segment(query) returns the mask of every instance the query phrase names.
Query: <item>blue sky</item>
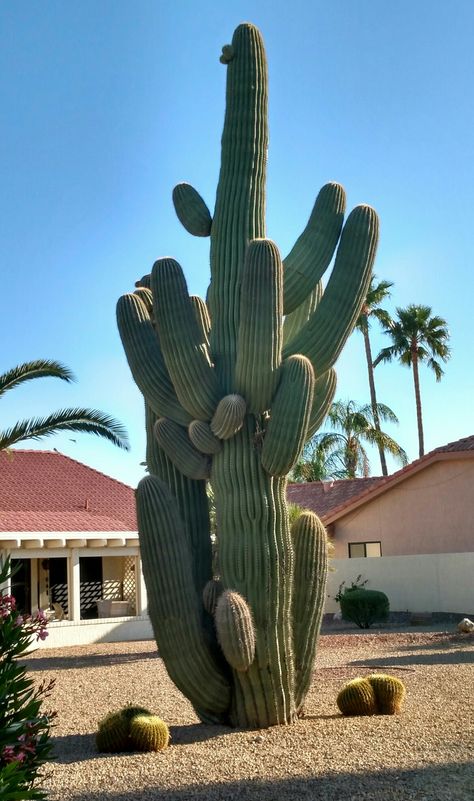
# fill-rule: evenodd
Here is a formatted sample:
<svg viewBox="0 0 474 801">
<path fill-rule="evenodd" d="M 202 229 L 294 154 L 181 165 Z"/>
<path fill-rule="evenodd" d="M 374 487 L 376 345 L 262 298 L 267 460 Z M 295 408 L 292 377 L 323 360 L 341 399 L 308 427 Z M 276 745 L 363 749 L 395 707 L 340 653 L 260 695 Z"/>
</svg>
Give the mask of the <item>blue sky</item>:
<svg viewBox="0 0 474 801">
<path fill-rule="evenodd" d="M 2 399 L 2 428 L 22 417 L 74 405 L 101 408 L 124 421 L 133 447 L 129 455 L 87 435 L 61 435 L 28 447 L 53 448 L 133 485 L 141 477 L 144 446 L 142 398 L 131 379 L 115 325 L 115 302 L 160 256 L 172 255 L 183 264 L 191 292 L 204 295 L 208 281 L 208 241 L 189 236 L 176 220 L 171 200 L 172 187 L 182 179 L 191 182 L 213 208 L 220 158 L 220 140 L 224 110 L 225 69 L 219 62 L 220 52 L 238 23 L 247 19 L 260 27 L 266 43 L 270 78 L 270 140 L 268 182 L 268 234 L 286 254 L 305 225 L 318 189 L 328 180 L 337 180 L 346 187 L 349 208 L 362 201 L 375 206 L 381 218 L 381 241 L 374 271 L 395 283 L 391 307 L 425 303 L 450 323 L 452 355 L 441 384 L 424 368 L 421 377 L 426 450 L 473 433 L 472 300 L 474 295 L 472 225 L 474 201 L 473 3 L 467 0 L 449 4 L 427 0 L 341 0 L 172 3 L 147 0 L 100 0 L 23 2 L 0 4 L 0 106 L 2 141 L 0 152 L 0 231 L 3 299 L 0 326 L 2 370 L 32 358 L 59 358 L 75 371 L 79 382 L 69 386 L 52 378 L 30 383 Z M 414 459 L 418 452 L 411 372 L 395 364 L 376 368 L 378 396 L 398 414 L 401 426 L 389 429 Z M 369 401 L 362 337 L 354 333 L 338 363 L 338 397 Z M 373 352 L 387 343 L 374 329 Z M 374 456 L 371 472 L 380 472 Z"/>
</svg>

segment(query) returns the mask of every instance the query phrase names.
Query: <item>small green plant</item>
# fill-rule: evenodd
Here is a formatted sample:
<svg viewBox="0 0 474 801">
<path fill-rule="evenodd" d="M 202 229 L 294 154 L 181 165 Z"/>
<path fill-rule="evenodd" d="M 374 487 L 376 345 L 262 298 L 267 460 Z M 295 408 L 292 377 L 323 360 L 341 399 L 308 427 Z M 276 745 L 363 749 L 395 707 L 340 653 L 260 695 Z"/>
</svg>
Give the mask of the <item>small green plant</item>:
<svg viewBox="0 0 474 801">
<path fill-rule="evenodd" d="M 341 598 L 345 593 L 353 591 L 359 589 L 363 589 L 368 582 L 368 579 L 361 581 L 362 574 L 359 574 L 354 581 L 352 581 L 350 587 L 345 587 L 345 581 L 342 581 L 339 586 L 337 594 L 334 597 L 335 601 L 340 603 Z"/>
<path fill-rule="evenodd" d="M 375 590 L 368 590 L 364 588 L 350 590 L 343 593 L 340 599 L 341 612 L 343 620 L 354 622 L 359 628 L 368 629 L 374 622 L 382 622 L 388 618 L 389 610 L 389 601 L 387 596 L 382 592 Z"/>
<path fill-rule="evenodd" d="M 379 714 L 392 715 L 400 712 L 406 693 L 405 685 L 398 679 L 386 674 L 373 674 L 363 678 L 357 678 L 350 681 L 342 688 L 338 694 L 336 701 L 338 707 L 344 716 L 358 716 Z"/>
<path fill-rule="evenodd" d="M 42 711 L 43 702 L 51 695 L 54 684 L 54 680 L 35 686 L 33 679 L 28 676 L 26 667 L 15 659 L 24 654 L 31 645 L 31 641 L 43 639 L 47 636 L 45 615 L 39 610 L 34 616 L 21 614 L 17 611 L 15 598 L 4 590 L 0 589 L 0 798 L 4 801 L 11 801 L 47 798 L 40 786 L 42 765 L 51 758 L 50 728 L 56 713 Z M 12 574 L 9 558 L 0 569 L 0 587 L 4 584 Z"/>
</svg>

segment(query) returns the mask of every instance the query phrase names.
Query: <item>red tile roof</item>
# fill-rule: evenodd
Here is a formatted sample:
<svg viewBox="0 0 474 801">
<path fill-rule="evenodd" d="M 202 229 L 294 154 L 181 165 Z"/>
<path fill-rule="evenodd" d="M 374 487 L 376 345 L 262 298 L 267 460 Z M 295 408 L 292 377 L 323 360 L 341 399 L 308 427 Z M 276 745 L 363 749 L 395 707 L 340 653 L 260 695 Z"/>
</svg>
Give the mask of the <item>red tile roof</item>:
<svg viewBox="0 0 474 801">
<path fill-rule="evenodd" d="M 335 482 L 313 482 L 305 484 L 288 484 L 287 494 L 288 500 L 316 512 L 327 524 L 341 516 L 346 514 L 354 507 L 369 501 L 385 491 L 436 461 L 459 455 L 459 458 L 474 456 L 474 435 L 447 444 L 431 451 L 423 457 L 412 462 L 400 470 L 387 477 L 360 478 L 334 481 Z"/>
<path fill-rule="evenodd" d="M 0 531 L 137 531 L 135 511 L 134 489 L 100 472 L 55 451 L 14 450 L 9 454 L 0 451 Z"/>
<path fill-rule="evenodd" d="M 376 485 L 381 483 L 384 479 L 380 477 L 373 478 L 362 478 L 327 481 L 320 481 L 304 483 L 289 484 L 287 490 L 287 500 L 311 510 L 323 518 L 335 508 L 366 491 Z"/>
</svg>

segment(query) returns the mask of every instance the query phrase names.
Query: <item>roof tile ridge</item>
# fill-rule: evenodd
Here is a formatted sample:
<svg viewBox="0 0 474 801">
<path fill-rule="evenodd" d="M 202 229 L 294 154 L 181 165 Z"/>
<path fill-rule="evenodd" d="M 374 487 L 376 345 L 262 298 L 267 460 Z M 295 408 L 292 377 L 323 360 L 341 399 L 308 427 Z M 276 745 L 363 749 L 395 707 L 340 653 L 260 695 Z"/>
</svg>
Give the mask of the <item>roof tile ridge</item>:
<svg viewBox="0 0 474 801">
<path fill-rule="evenodd" d="M 20 452 L 32 454 L 50 454 L 61 457 L 82 467 L 104 478 L 130 490 L 135 491 L 133 487 L 103 472 L 65 454 L 64 454 L 57 450 L 47 451 L 31 449 L 25 449 L 21 451 L 19 450 L 14 452 Z"/>
<path fill-rule="evenodd" d="M 57 450 L 57 454 L 61 456 L 65 459 L 78 465 L 104 478 L 130 490 L 135 491 L 134 487 L 131 486 L 103 472 L 65 454 L 61 453 Z"/>
</svg>

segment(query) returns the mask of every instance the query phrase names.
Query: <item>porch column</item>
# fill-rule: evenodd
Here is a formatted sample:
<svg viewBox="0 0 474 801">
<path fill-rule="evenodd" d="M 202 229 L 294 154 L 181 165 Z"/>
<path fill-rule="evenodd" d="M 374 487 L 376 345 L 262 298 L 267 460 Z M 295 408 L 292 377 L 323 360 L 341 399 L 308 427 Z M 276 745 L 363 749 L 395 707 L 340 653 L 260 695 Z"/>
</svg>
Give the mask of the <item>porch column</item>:
<svg viewBox="0 0 474 801">
<path fill-rule="evenodd" d="M 146 588 L 143 575 L 140 555 L 135 557 L 135 578 L 136 600 L 136 612 L 137 616 L 142 616 L 147 614 L 147 609 L 148 605 Z"/>
<path fill-rule="evenodd" d="M 31 581 L 31 613 L 32 613 L 39 609 L 39 593 L 38 580 L 39 582 L 38 573 L 38 559 L 34 558 L 30 559 L 31 566 L 30 571 Z"/>
<path fill-rule="evenodd" d="M 11 576 L 8 576 L 5 582 L 0 585 L 0 589 L 7 595 L 11 595 Z M 9 555 L 9 554 L 5 549 L 0 552 L 0 568 L 3 568 L 5 562 Z"/>
<path fill-rule="evenodd" d="M 71 554 L 67 561 L 68 573 L 68 619 L 77 622 L 80 620 L 80 575 L 79 552 L 77 549 L 72 549 Z"/>
</svg>

